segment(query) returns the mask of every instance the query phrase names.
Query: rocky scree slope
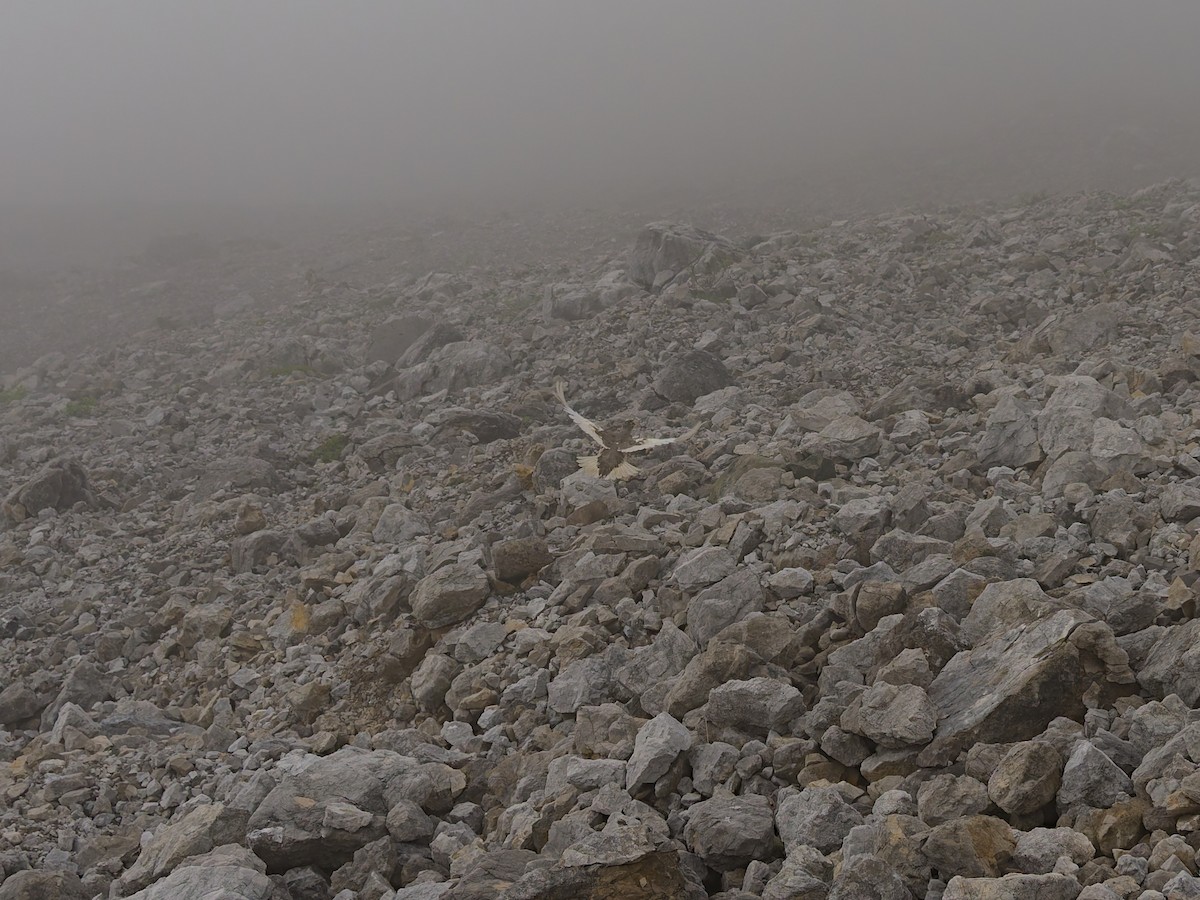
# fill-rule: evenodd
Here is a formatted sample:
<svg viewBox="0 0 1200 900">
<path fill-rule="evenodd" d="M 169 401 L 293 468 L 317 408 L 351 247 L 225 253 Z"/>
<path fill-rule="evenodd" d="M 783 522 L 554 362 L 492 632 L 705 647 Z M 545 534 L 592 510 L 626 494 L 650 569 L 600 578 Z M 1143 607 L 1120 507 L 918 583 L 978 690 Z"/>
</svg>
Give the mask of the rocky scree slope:
<svg viewBox="0 0 1200 900">
<path fill-rule="evenodd" d="M 663 222 L 587 264 L 423 273 L 363 287 L 311 277 L 292 303 L 268 314 L 242 309 L 202 327 L 151 331 L 102 353 L 52 354 L 4 378 L 0 417 L 0 898 L 81 897 L 421 900 L 475 898 L 1184 898 L 1200 896 L 1200 669 L 1197 570 L 1200 564 L 1200 183 L 1171 181 L 1125 196 L 1093 194 L 863 219 L 739 240 Z M 634 414 L 655 435 L 701 426 L 688 443 L 647 455 L 643 478 L 617 485 L 576 473 L 573 456 L 587 445 L 552 398 L 557 377 L 589 417 Z"/>
</svg>

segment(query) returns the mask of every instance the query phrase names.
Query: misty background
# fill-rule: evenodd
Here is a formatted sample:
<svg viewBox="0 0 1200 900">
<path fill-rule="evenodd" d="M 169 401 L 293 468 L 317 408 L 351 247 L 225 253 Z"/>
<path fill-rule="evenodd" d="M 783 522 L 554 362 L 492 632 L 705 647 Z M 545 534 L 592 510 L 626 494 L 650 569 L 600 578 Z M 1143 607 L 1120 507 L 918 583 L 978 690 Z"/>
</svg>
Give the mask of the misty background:
<svg viewBox="0 0 1200 900">
<path fill-rule="evenodd" d="M 0 265 L 47 265 L 133 251 L 158 231 L 203 228 L 254 229 L 454 210 L 511 210 L 593 204 L 643 209 L 689 201 L 865 207 L 975 199 L 1027 190 L 1119 189 L 1200 170 L 1200 5 L 1192 2 L 885 0 L 726 3 L 710 0 L 438 2 L 316 2 L 312 0 L 109 1 L 9 0 L 0 12 Z"/>
</svg>

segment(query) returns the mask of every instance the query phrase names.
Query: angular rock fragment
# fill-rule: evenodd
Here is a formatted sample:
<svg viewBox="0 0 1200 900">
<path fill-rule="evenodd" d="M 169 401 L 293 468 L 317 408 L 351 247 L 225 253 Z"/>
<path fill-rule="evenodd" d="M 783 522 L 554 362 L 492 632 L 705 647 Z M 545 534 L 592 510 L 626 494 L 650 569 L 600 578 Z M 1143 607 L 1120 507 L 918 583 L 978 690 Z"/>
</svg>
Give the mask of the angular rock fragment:
<svg viewBox="0 0 1200 900">
<path fill-rule="evenodd" d="M 475 566 L 451 565 L 438 570 L 427 576 L 416 584 L 410 597 L 410 603 L 414 616 L 418 622 L 428 628 L 440 628 L 462 621 L 482 606 L 490 594 L 490 586 L 485 572 Z"/>
</svg>

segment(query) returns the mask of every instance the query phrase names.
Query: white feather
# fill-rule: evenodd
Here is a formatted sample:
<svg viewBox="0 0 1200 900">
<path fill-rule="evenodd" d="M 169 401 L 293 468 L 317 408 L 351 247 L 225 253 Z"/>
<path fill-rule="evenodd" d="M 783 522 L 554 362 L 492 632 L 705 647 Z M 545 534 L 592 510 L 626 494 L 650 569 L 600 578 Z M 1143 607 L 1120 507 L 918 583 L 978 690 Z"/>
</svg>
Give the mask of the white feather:
<svg viewBox="0 0 1200 900">
<path fill-rule="evenodd" d="M 609 472 L 605 477 L 611 480 L 625 480 L 633 477 L 639 472 L 638 467 L 632 463 L 626 460 Z"/>
<path fill-rule="evenodd" d="M 595 423 L 582 415 L 569 405 L 565 398 L 565 382 L 558 380 L 555 385 L 555 392 L 556 396 L 572 420 L 580 429 L 603 448 L 607 449 L 607 445 L 601 437 L 599 426 Z"/>
</svg>

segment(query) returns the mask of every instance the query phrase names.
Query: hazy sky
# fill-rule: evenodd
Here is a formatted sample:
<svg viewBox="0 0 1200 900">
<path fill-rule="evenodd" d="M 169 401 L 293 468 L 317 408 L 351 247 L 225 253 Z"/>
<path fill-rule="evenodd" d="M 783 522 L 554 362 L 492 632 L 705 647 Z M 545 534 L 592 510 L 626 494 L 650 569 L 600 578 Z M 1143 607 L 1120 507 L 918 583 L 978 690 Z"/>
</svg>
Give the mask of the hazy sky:
<svg viewBox="0 0 1200 900">
<path fill-rule="evenodd" d="M 653 184 L 752 175 L 773 178 L 816 161 L 870 151 L 886 158 L 889 146 L 924 148 L 1031 118 L 1173 109 L 1190 118 L 1200 110 L 1200 2 L 1156 0 L 835 0 L 593 0 L 379 0 L 6 0 L 0 7 L 0 204 L 66 206 L 321 202 L 398 198 L 636 190 Z"/>
</svg>

